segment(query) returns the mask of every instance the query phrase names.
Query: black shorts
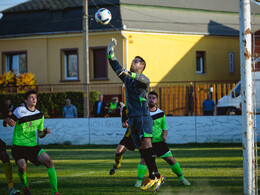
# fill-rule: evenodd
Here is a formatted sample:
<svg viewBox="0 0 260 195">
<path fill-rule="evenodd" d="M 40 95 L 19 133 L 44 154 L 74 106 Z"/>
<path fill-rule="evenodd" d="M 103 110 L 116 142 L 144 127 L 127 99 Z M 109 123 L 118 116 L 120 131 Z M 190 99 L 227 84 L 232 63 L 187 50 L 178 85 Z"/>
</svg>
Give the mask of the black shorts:
<svg viewBox="0 0 260 195">
<path fill-rule="evenodd" d="M 120 145 L 123 145 L 128 149 L 132 151 L 136 150 L 135 149 L 135 146 L 133 141 L 131 135 L 128 137 L 124 136 L 122 140 L 120 141 Z"/>
<path fill-rule="evenodd" d="M 0 139 L 0 152 L 6 151 L 6 143 Z"/>
<path fill-rule="evenodd" d="M 165 157 L 172 156 L 172 154 L 168 147 L 168 145 L 163 141 L 160 142 L 152 143 L 153 150 L 154 152 L 157 156 L 158 157 Z"/>
<path fill-rule="evenodd" d="M 131 134 L 133 141 L 137 148 L 139 148 L 141 144 L 141 141 L 143 138 L 150 137 L 152 138 L 153 136 L 152 132 L 153 124 L 154 124 L 153 120 L 151 116 L 140 116 L 138 117 L 129 117 L 128 123 L 131 130 Z"/>
<path fill-rule="evenodd" d="M 27 163 L 28 160 L 34 164 L 34 165 L 38 166 L 42 163 L 38 160 L 38 156 L 41 150 L 44 150 L 39 146 L 30 147 L 24 146 L 18 146 L 14 145 L 11 149 L 11 153 L 16 163 L 17 163 L 17 161 L 21 159 L 25 159 Z"/>
</svg>

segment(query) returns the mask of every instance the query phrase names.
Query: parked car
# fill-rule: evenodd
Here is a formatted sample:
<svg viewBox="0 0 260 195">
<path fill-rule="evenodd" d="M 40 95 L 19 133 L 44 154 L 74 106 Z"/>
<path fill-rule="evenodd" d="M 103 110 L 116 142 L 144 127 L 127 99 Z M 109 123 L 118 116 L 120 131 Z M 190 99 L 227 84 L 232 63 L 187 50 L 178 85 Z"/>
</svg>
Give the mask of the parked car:
<svg viewBox="0 0 260 195">
<path fill-rule="evenodd" d="M 220 115 L 230 115 L 241 114 L 241 104 L 242 100 L 241 91 L 241 80 L 232 90 L 229 94 L 223 97 L 218 101 L 217 106 L 217 114 Z M 254 72 L 252 73 L 253 85 L 253 102 L 254 108 L 256 111 L 256 113 L 260 113 L 260 72 Z"/>
</svg>

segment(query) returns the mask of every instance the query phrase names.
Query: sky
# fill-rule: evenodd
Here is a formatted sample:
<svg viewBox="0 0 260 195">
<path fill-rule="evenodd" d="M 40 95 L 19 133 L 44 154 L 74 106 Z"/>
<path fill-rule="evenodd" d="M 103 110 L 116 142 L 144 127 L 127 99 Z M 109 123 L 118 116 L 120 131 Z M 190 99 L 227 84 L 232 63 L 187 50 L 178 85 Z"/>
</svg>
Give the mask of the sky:
<svg viewBox="0 0 260 195">
<path fill-rule="evenodd" d="M 28 0 L 0 0 L 0 11 L 1 11 L 14 6 L 27 1 Z M 0 19 L 2 16 L 2 14 L 0 14 Z"/>
</svg>

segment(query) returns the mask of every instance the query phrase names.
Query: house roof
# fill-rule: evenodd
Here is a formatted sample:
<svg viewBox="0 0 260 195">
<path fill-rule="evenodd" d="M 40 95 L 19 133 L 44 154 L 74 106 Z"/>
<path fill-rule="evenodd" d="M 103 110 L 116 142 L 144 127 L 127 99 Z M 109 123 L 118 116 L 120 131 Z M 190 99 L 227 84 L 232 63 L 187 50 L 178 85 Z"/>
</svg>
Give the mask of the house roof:
<svg viewBox="0 0 260 195">
<path fill-rule="evenodd" d="M 197 34 L 228 35 L 239 36 L 239 0 L 195 0 L 140 0 L 88 0 L 88 15 L 89 31 L 103 31 L 121 29 L 130 30 L 163 32 Z M 0 37 L 19 36 L 37 34 L 64 33 L 75 32 L 82 32 L 82 0 L 30 0 L 18 5 L 2 11 L 3 15 L 0 21 Z M 112 14 L 112 21 L 107 25 L 103 26 L 96 23 L 94 19 L 95 12 L 102 6 L 110 10 Z M 254 19 L 253 29 L 260 29 L 260 7 L 252 3 L 251 8 Z"/>
<path fill-rule="evenodd" d="M 29 0 L 25 2 L 7 9 L 2 11 L 4 13 L 24 12 L 30 11 L 47 10 L 60 10 L 68 8 L 79 7 L 83 6 L 82 5 L 82 0 L 62 0 L 64 1 L 58 0 Z"/>
<path fill-rule="evenodd" d="M 182 8 L 187 9 L 206 10 L 210 11 L 233 12 L 238 12 L 239 8 L 238 1 L 236 0 L 196 0 L 194 4 L 194 0 L 159 0 L 161 1 L 155 0 L 99 0 L 88 0 L 88 5 L 93 6 L 119 4 L 139 5 L 154 6 L 161 7 Z M 45 9 L 48 10 L 57 10 L 69 8 L 74 7 L 82 7 L 82 0 L 28 0 L 28 1 L 2 11 L 0 11 L 4 13 L 11 12 L 17 12 L 24 11 L 41 10 Z M 255 10 L 259 13 L 260 9 L 259 6 L 256 6 Z M 252 6 L 256 4 L 251 3 Z"/>
</svg>

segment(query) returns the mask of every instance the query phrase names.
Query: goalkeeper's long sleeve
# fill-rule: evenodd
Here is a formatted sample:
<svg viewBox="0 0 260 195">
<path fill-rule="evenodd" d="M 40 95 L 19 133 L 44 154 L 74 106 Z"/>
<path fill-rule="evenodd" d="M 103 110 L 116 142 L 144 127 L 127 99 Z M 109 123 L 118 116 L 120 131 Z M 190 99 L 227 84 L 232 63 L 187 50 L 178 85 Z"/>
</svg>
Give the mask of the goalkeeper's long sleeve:
<svg viewBox="0 0 260 195">
<path fill-rule="evenodd" d="M 148 109 L 146 96 L 148 92 L 149 88 L 150 81 L 145 75 L 141 74 L 137 74 L 132 72 L 131 74 L 131 78 L 123 74 L 122 73 L 119 77 L 123 82 L 125 86 L 126 102 L 126 103 L 128 110 L 128 115 L 129 117 L 136 116 L 150 116 L 150 113 Z M 118 75 L 122 72 L 123 68 L 122 67 L 117 60 L 113 52 L 111 52 L 108 56 L 110 65 L 116 74 Z"/>
</svg>

